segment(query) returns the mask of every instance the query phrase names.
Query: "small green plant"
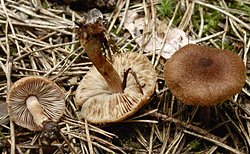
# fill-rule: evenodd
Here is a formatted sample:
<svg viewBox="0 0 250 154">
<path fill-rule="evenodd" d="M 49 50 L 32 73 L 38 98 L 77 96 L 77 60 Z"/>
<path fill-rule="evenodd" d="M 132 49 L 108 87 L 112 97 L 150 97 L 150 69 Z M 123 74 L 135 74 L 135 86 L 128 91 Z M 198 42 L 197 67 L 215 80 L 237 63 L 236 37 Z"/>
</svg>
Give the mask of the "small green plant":
<svg viewBox="0 0 250 154">
<path fill-rule="evenodd" d="M 232 43 L 230 44 L 226 42 L 222 42 L 224 43 L 220 43 L 219 44 L 220 47 L 222 47 L 222 44 L 224 45 L 224 49 L 226 50 L 235 51 L 235 48 L 233 44 Z"/>
<path fill-rule="evenodd" d="M 229 7 L 232 8 L 243 11 L 244 12 L 245 12 L 248 17 L 249 21 L 250 19 L 250 5 L 244 4 L 237 2 L 236 3 L 230 4 Z"/>
<path fill-rule="evenodd" d="M 174 9 L 173 5 L 173 1 L 171 0 L 162 0 L 160 4 L 159 4 L 157 8 L 161 16 L 166 17 L 166 16 L 171 17 L 171 16 L 173 12 L 173 7 Z"/>
<path fill-rule="evenodd" d="M 191 147 L 193 151 L 199 151 L 201 147 L 200 148 L 201 144 L 199 141 L 195 140 L 194 140 L 190 143 L 190 147 Z"/>
<path fill-rule="evenodd" d="M 204 29 L 204 33 L 208 33 L 211 29 L 215 29 L 218 28 L 218 25 L 222 16 L 221 15 L 218 11 L 215 11 L 211 13 L 206 13 L 205 16 L 205 20 L 204 18 L 205 22 Z"/>
<path fill-rule="evenodd" d="M 42 6 L 45 10 L 46 9 L 49 7 L 47 3 L 46 2 L 42 2 Z"/>
</svg>

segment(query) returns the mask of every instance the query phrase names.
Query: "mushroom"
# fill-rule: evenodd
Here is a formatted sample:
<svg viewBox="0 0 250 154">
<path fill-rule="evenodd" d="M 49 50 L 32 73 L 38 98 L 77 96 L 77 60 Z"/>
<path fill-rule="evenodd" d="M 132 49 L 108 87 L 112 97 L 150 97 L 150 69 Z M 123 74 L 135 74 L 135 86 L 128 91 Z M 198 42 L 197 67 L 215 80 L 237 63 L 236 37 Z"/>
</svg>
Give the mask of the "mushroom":
<svg viewBox="0 0 250 154">
<path fill-rule="evenodd" d="M 56 130 L 57 125 L 56 124 L 65 111 L 65 106 L 64 93 L 57 84 L 50 80 L 43 77 L 35 76 L 31 76 L 29 77 L 25 77 L 15 82 L 12 86 L 8 94 L 7 101 L 9 108 L 10 116 L 13 121 L 18 125 L 28 129 L 32 131 L 40 131 L 42 130 L 46 132 Z"/>
<path fill-rule="evenodd" d="M 190 105 L 194 105 L 209 106 L 219 103 L 226 100 L 231 96 L 241 91 L 241 90 L 244 85 L 246 77 L 246 70 L 242 60 L 238 55 L 230 51 L 219 49 L 199 46 L 197 45 L 190 44 L 183 47 L 176 52 L 172 56 L 166 63 L 164 67 L 164 75 L 167 85 L 172 93 L 182 102 Z"/>
<path fill-rule="evenodd" d="M 133 114 L 149 101 L 150 98 L 154 91 L 156 83 L 156 71 L 146 56 L 139 53 L 131 52 L 116 54 L 112 58 L 112 62 L 108 60 L 102 53 L 103 47 L 102 45 L 107 41 L 104 35 L 105 30 L 102 24 L 98 21 L 94 23 L 86 23 L 82 24 L 78 32 L 78 34 L 81 44 L 84 48 L 88 56 L 94 65 L 84 77 L 80 83 L 76 90 L 75 98 L 76 106 L 81 109 L 80 116 L 88 121 L 88 122 L 96 124 L 102 124 L 122 121 Z"/>
</svg>

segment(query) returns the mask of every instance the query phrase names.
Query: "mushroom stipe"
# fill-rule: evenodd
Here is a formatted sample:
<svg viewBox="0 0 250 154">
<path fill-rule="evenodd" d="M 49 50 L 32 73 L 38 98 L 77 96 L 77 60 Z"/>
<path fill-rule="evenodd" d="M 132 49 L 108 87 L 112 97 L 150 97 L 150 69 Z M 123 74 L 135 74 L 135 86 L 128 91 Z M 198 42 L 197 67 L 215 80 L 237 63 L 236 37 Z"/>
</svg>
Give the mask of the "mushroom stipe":
<svg viewBox="0 0 250 154">
<path fill-rule="evenodd" d="M 142 84 L 141 86 L 139 79 L 138 81 L 138 78 L 135 72 L 130 68 L 128 68 L 124 73 L 123 82 L 122 83 L 123 93 L 125 88 L 126 88 L 128 75 L 130 72 L 132 74 L 137 84 L 139 89 L 143 96 Z"/>
</svg>

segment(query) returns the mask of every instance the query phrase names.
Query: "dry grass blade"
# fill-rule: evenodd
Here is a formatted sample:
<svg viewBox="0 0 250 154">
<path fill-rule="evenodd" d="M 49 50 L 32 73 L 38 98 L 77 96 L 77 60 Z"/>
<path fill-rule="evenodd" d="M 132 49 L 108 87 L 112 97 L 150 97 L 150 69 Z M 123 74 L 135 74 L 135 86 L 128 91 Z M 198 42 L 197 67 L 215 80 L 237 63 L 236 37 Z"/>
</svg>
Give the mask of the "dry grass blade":
<svg viewBox="0 0 250 154">
<path fill-rule="evenodd" d="M 90 154 L 94 154 L 94 151 L 93 150 L 91 138 L 89 132 L 87 120 L 85 120 L 85 127 L 87 139 L 89 150 Z"/>
<path fill-rule="evenodd" d="M 213 5 L 205 3 L 201 1 L 197 1 L 199 0 L 193 2 L 195 2 L 195 3 L 203 5 L 207 7 L 209 7 L 218 11 L 219 11 L 224 14 L 228 16 L 236 21 L 242 25 L 249 30 L 250 30 L 250 26 L 236 17 L 229 13 Z"/>
<path fill-rule="evenodd" d="M 211 138 L 208 138 L 202 135 L 196 134 L 196 133 L 185 130 L 182 131 L 188 134 L 193 135 L 200 138 L 207 140 L 216 144 L 219 146 L 220 146 L 230 151 L 231 152 L 235 153 L 236 154 L 243 154 L 243 152 L 238 151 L 233 148 L 229 146 L 224 144 L 220 141 L 215 140 Z"/>
<path fill-rule="evenodd" d="M 11 79 L 12 65 L 10 52 L 10 48 L 8 44 L 8 36 L 6 33 L 5 37 L 6 35 L 6 40 L 7 44 L 6 46 L 7 52 L 6 63 L 5 72 L 7 80 L 7 93 L 10 89 L 11 85 Z M 10 122 L 10 127 L 11 143 L 11 154 L 14 154 L 15 152 L 15 137 L 14 124 L 11 119 Z M 10 20 L 7 12 L 5 6 L 5 4 L 3 0 L 1 0 L 1 5 L 4 10 L 4 12 L 7 18 L 8 24 L 6 24 L 6 27 L 5 32 L 7 33 L 8 31 L 8 25 L 12 26 L 11 27 L 12 33 L 13 31 L 13 29 L 12 24 Z"/>
</svg>

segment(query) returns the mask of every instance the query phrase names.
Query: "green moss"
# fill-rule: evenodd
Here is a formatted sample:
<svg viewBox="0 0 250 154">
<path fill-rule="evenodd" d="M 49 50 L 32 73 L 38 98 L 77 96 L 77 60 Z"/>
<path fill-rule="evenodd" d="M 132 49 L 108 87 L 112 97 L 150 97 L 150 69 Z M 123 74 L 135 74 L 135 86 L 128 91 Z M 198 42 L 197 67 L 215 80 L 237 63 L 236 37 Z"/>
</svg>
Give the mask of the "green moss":
<svg viewBox="0 0 250 154">
<path fill-rule="evenodd" d="M 197 140 L 193 140 L 190 144 L 190 146 L 192 149 L 192 151 L 200 151 L 201 147 L 201 143 L 198 141 Z"/>
<path fill-rule="evenodd" d="M 245 4 L 237 2 L 233 2 L 229 3 L 228 7 L 233 9 L 240 10 L 246 13 L 248 17 L 249 21 L 250 19 L 250 5 Z"/>
<path fill-rule="evenodd" d="M 214 30 L 218 29 L 218 25 L 220 21 L 220 20 L 222 17 L 221 13 L 220 13 L 217 11 L 212 11 L 214 12 L 209 12 L 205 13 L 204 20 L 204 33 L 209 33 L 210 29 L 214 29 Z"/>
<path fill-rule="evenodd" d="M 176 15 L 176 16 L 173 22 L 174 25 L 178 25 L 181 21 L 183 17 L 183 13 L 182 13 L 181 9 L 178 9 Z"/>
<path fill-rule="evenodd" d="M 125 47 L 129 50 L 127 51 L 131 51 L 133 48 L 134 47 L 130 44 L 129 44 Z"/>
<path fill-rule="evenodd" d="M 193 28 L 197 33 L 198 33 L 200 26 L 201 23 L 199 22 L 201 21 L 200 16 L 199 7 L 202 7 L 198 5 L 195 5 L 194 9 L 194 13 L 192 15 L 192 19 L 191 17 Z"/>
<path fill-rule="evenodd" d="M 225 42 L 223 43 L 224 47 L 225 50 L 235 51 L 235 49 L 233 45 L 231 44 L 229 44 Z"/>
<path fill-rule="evenodd" d="M 49 7 L 46 2 L 42 2 L 42 6 L 45 10 L 46 9 Z"/>
<path fill-rule="evenodd" d="M 160 16 L 165 17 L 171 17 L 173 13 L 174 8 L 174 4 L 172 0 L 162 0 L 160 4 L 157 6 L 157 10 L 159 11 L 160 15 Z"/>
</svg>

